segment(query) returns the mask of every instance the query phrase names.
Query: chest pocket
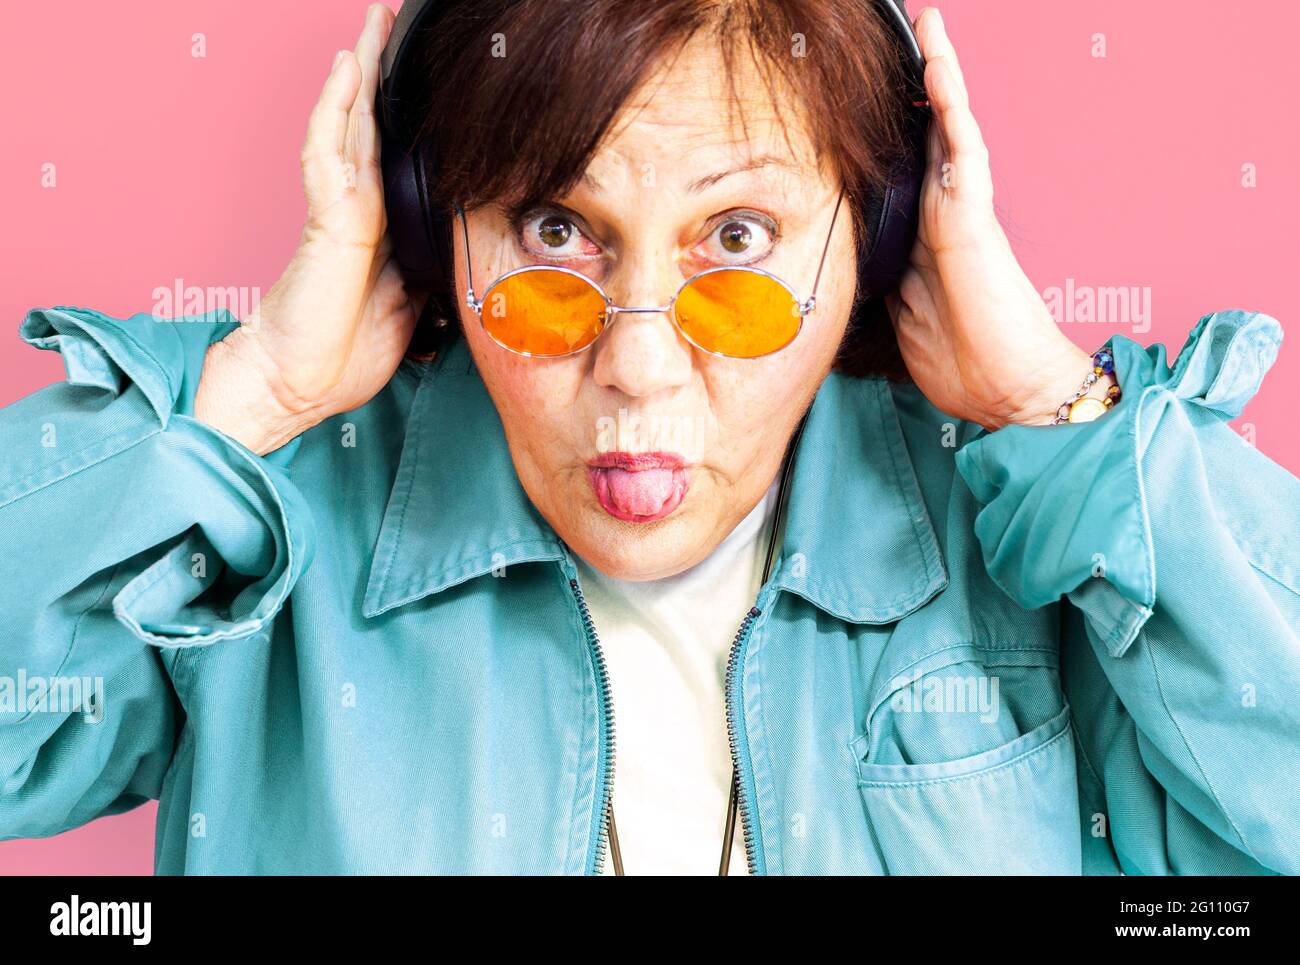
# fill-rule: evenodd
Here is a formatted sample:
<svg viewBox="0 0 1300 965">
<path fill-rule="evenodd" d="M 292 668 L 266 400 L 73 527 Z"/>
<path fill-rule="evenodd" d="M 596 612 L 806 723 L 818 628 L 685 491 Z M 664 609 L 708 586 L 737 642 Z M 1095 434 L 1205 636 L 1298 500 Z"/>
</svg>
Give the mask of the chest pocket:
<svg viewBox="0 0 1300 965">
<path fill-rule="evenodd" d="M 1058 656 L 1054 649 L 990 650 L 961 646 L 936 652 L 880 682 L 873 697 L 865 731 L 854 741 L 860 791 L 875 836 L 890 874 L 1080 874 L 1082 870 L 1080 820 L 1074 742 L 1069 709 L 1060 686 Z"/>
</svg>

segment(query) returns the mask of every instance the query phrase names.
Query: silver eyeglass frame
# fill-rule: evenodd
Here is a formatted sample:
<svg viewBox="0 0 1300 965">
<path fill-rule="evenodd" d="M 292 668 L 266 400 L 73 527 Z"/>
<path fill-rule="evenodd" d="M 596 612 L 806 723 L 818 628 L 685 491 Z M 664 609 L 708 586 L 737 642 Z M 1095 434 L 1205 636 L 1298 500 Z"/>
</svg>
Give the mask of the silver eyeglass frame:
<svg viewBox="0 0 1300 965">
<path fill-rule="evenodd" d="M 510 270 L 496 278 L 485 291 L 482 300 L 475 296 L 467 222 L 463 207 L 458 203 L 454 209 L 462 227 L 467 283 L 466 305 L 478 314 L 482 329 L 489 339 L 511 353 L 529 358 L 548 359 L 568 358 L 590 349 L 612 326 L 618 315 L 637 313 L 662 313 L 667 315 L 683 338 L 696 349 L 714 357 L 745 361 L 767 357 L 788 348 L 798 337 L 802 330 L 803 319 L 815 309 L 817 289 L 844 194 L 842 189 L 838 196 L 810 295 L 802 301 L 793 288 L 782 279 L 766 270 L 750 266 L 719 266 L 696 273 L 683 281 L 667 305 L 635 307 L 617 306 L 597 282 L 585 275 L 572 269 L 551 265 L 530 265 Z M 682 291 L 702 276 L 724 271 L 728 272 L 741 271 L 762 275 L 774 281 L 789 293 L 798 308 L 799 325 L 790 340 L 773 351 L 756 356 L 733 356 L 707 349 L 694 341 L 681 325 L 675 313 L 675 306 Z M 499 341 L 487 327 L 483 315 L 483 308 L 494 289 L 507 279 L 519 274 L 534 271 L 549 271 L 565 273 L 580 278 L 594 289 L 605 302 L 607 319 L 600 333 L 586 345 L 567 353 L 545 355 L 520 351 Z"/>
</svg>

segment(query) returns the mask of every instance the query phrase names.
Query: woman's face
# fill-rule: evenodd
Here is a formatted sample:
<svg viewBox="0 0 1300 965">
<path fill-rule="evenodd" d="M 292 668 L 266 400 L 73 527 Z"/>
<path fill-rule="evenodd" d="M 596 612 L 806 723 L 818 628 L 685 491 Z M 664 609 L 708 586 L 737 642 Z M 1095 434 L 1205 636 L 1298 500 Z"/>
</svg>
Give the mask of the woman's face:
<svg viewBox="0 0 1300 965">
<path fill-rule="evenodd" d="M 515 469 L 532 502 L 571 549 L 599 571 L 622 579 L 645 580 L 675 575 L 702 560 L 756 504 L 773 482 L 796 424 L 832 364 L 852 307 L 856 269 L 850 203 L 846 198 L 836 218 L 813 312 L 788 347 L 760 359 L 727 359 L 707 354 L 687 342 L 667 313 L 620 313 L 593 346 L 571 357 L 530 359 L 501 348 L 484 332 L 476 314 L 462 307 L 462 322 L 474 358 L 503 422 Z M 758 266 L 784 280 L 801 300 L 810 295 L 840 189 L 833 175 L 816 167 L 797 104 L 782 102 L 785 130 L 753 64 L 733 78 L 743 110 L 728 122 L 728 87 L 716 46 L 697 38 L 631 98 L 575 190 L 542 208 L 523 212 L 515 223 L 498 205 L 471 210 L 467 218 L 476 295 L 507 270 L 534 263 L 564 266 L 595 280 L 618 306 L 666 306 L 686 278 L 708 268 L 730 265 Z M 458 289 L 463 303 L 466 282 L 462 236 L 455 232 Z"/>
</svg>

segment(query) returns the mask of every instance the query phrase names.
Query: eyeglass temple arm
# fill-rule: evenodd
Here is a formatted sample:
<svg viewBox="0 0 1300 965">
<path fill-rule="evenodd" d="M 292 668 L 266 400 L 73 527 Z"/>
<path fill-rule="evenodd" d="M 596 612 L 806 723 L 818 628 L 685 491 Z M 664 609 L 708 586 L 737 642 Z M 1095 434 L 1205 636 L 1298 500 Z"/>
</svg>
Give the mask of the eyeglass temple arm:
<svg viewBox="0 0 1300 965">
<path fill-rule="evenodd" d="M 822 271 L 833 235 L 835 224 L 844 194 L 843 188 L 841 188 L 833 213 L 829 231 L 814 280 L 812 291 L 805 304 L 806 308 L 805 313 L 811 312 L 815 306 L 816 300 L 816 295 Z"/>
<path fill-rule="evenodd" d="M 481 305 L 476 296 L 474 290 L 467 223 L 463 207 L 458 202 L 455 206 L 456 214 L 462 227 L 467 280 L 467 305 L 476 312 L 480 311 Z"/>
</svg>

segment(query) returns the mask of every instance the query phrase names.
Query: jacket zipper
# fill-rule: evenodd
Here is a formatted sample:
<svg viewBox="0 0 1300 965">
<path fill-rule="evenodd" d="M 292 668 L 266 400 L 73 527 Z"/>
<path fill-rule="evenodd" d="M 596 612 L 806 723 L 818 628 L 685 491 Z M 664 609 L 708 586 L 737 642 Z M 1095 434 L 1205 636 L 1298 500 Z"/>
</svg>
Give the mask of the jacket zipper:
<svg viewBox="0 0 1300 965">
<path fill-rule="evenodd" d="M 737 804 L 748 871 L 751 876 L 759 873 L 756 857 L 756 837 L 751 806 L 749 782 L 751 766 L 748 744 L 743 732 L 743 723 L 741 719 L 742 699 L 740 679 L 740 670 L 753 626 L 762 611 L 755 605 L 749 610 L 736 634 L 727 664 L 725 689 L 727 729 L 731 755 L 737 786 Z"/>
<path fill-rule="evenodd" d="M 595 845 L 588 865 L 589 875 L 602 875 L 608 845 L 608 814 L 611 802 L 615 759 L 615 731 L 608 669 L 590 611 L 578 580 L 570 578 L 569 583 L 579 610 L 593 662 L 598 697 L 601 736 L 597 765 L 598 781 L 602 789 Z M 741 698 L 740 669 L 753 626 L 762 611 L 755 605 L 747 613 L 734 639 L 728 661 L 725 679 L 726 721 L 730 753 L 737 778 L 737 801 L 747 868 L 751 876 L 759 874 L 755 848 L 756 836 L 750 802 L 749 776 L 751 761 L 740 718 Z"/>
<path fill-rule="evenodd" d="M 576 579 L 570 578 L 569 584 L 578 606 L 592 659 L 598 698 L 601 737 L 598 751 L 597 770 L 598 781 L 601 787 L 601 797 L 598 812 L 595 846 L 589 859 L 588 874 L 598 876 L 602 874 L 608 843 L 608 816 L 611 800 L 614 775 L 615 749 L 614 722 L 608 669 L 593 621 L 581 587 Z"/>
</svg>

